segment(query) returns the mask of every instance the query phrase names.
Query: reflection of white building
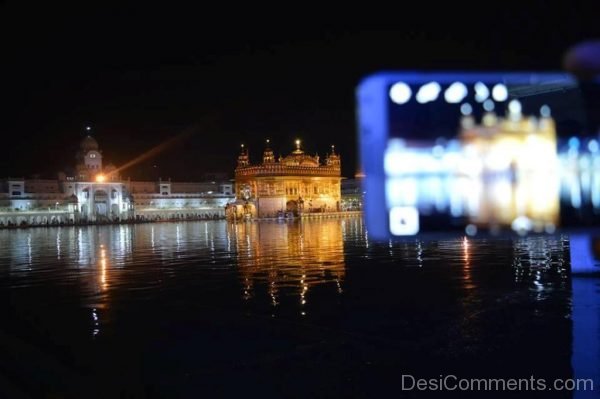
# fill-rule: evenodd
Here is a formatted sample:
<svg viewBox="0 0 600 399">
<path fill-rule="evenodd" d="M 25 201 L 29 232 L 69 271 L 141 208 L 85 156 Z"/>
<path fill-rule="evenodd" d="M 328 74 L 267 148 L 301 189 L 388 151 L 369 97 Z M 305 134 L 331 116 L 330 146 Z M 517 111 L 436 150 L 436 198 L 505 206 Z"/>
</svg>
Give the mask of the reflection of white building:
<svg viewBox="0 0 600 399">
<path fill-rule="evenodd" d="M 104 165 L 103 156 L 95 139 L 88 135 L 82 141 L 78 152 L 75 172 L 70 175 L 59 173 L 58 179 L 38 179 L 8 178 L 0 181 L 0 226 L 30 224 L 56 224 L 60 223 L 116 221 L 130 219 L 211 218 L 224 216 L 224 206 L 233 198 L 233 188 L 231 183 L 214 181 L 202 182 L 140 181 L 122 180 L 117 168 L 113 164 Z"/>
<path fill-rule="evenodd" d="M 486 225 L 514 225 L 515 221 L 526 219 L 537 222 L 536 228 L 551 229 L 558 223 L 559 211 L 559 184 L 557 147 L 554 121 L 548 114 L 539 118 L 522 116 L 518 102 L 511 102 L 507 118 L 499 118 L 491 111 L 484 115 L 480 124 L 476 124 L 472 115 L 463 116 L 458 137 L 448 142 L 441 141 L 433 144 L 429 142 L 418 143 L 408 142 L 398 139 L 390 140 L 384 160 L 385 171 L 388 177 L 386 191 L 388 206 L 416 206 L 422 214 L 448 213 L 455 217 L 464 217 L 472 223 Z"/>
</svg>

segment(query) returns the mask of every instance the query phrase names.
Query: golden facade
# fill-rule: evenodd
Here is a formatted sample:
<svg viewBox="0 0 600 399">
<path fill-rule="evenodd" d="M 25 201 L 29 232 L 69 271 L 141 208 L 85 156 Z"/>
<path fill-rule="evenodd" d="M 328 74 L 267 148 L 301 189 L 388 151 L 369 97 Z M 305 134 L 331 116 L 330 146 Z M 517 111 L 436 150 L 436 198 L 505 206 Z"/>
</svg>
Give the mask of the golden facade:
<svg viewBox="0 0 600 399">
<path fill-rule="evenodd" d="M 296 141 L 296 148 L 290 155 L 276 159 L 267 140 L 267 147 L 263 153 L 262 164 L 251 165 L 247 149 L 243 145 L 235 173 L 236 197 L 238 201 L 237 206 L 232 208 L 236 214 L 244 214 L 254 217 L 276 217 L 283 214 L 298 216 L 302 213 L 325 212 L 335 212 L 340 211 L 341 191 L 341 171 L 340 158 L 332 145 L 332 152 L 326 156 L 325 162 L 321 163 L 318 155 L 311 156 L 305 153 L 300 146 L 300 141 Z"/>
</svg>

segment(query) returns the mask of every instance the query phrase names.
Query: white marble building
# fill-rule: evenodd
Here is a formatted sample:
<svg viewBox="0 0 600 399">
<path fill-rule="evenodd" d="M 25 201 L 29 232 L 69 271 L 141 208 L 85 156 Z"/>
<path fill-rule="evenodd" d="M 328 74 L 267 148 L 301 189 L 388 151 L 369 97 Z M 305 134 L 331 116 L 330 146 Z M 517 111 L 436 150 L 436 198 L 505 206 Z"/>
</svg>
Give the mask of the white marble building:
<svg viewBox="0 0 600 399">
<path fill-rule="evenodd" d="M 97 222 L 105 222 L 129 220 L 157 220 L 180 219 L 215 218 L 224 217 L 225 206 L 234 199 L 232 182 L 226 181 L 222 182 L 214 181 L 201 182 L 141 181 L 122 180 L 117 168 L 113 164 L 103 165 L 103 155 L 95 139 L 87 135 L 82 141 L 77 156 L 77 164 L 74 173 L 59 173 L 58 179 L 38 179 L 8 178 L 0 180 L 0 226 Z"/>
</svg>

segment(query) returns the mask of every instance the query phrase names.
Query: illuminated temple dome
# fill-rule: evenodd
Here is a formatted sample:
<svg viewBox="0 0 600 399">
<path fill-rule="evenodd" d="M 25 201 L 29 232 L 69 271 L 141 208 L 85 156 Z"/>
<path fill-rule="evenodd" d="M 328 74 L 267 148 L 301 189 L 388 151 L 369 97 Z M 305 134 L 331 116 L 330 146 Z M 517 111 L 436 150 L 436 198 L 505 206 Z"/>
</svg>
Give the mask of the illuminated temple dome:
<svg viewBox="0 0 600 399">
<path fill-rule="evenodd" d="M 244 213 L 249 214 L 253 217 L 274 217 L 283 212 L 290 212 L 297 216 L 304 212 L 334 212 L 340 210 L 341 186 L 341 165 L 339 155 L 334 152 L 334 146 L 322 164 L 318 154 L 312 155 L 307 154 L 302 150 L 300 140 L 295 141 L 296 148 L 287 156 L 276 159 L 268 139 L 263 153 L 262 164 L 251 164 L 248 149 L 242 145 L 235 174 L 237 201 L 244 206 Z"/>
<path fill-rule="evenodd" d="M 281 160 L 282 163 L 287 166 L 298 166 L 315 167 L 319 167 L 319 157 L 316 153 L 315 156 L 311 156 L 304 153 L 304 152 L 300 147 L 300 142 L 298 139 L 296 142 L 296 149 L 289 155 Z"/>
</svg>

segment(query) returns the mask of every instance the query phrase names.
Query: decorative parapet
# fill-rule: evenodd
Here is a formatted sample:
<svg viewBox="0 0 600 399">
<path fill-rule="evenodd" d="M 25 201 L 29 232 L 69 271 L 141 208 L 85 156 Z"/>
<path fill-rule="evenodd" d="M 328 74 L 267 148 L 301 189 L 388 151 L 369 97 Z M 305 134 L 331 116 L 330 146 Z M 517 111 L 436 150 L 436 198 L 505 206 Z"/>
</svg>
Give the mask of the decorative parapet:
<svg viewBox="0 0 600 399">
<path fill-rule="evenodd" d="M 317 167 L 307 166 L 290 166 L 276 163 L 274 164 L 267 164 L 259 166 L 252 166 L 238 167 L 235 171 L 236 178 L 239 177 L 255 177 L 260 176 L 264 177 L 271 176 L 309 176 L 313 177 L 317 176 L 330 177 L 337 177 L 341 176 L 341 171 L 339 167 L 331 166 L 321 166 Z"/>
</svg>

